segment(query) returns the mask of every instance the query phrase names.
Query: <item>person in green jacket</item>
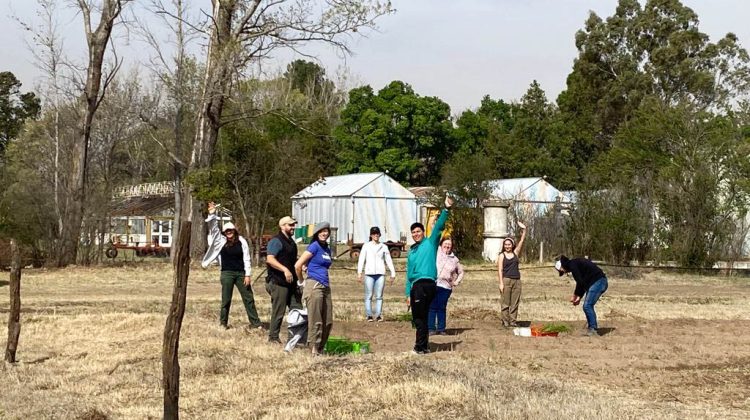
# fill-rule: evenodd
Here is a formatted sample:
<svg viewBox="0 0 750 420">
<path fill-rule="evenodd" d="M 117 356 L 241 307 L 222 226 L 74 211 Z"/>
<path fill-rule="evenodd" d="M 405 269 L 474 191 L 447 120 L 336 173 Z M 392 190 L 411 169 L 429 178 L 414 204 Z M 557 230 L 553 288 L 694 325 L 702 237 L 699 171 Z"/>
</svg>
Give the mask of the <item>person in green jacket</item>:
<svg viewBox="0 0 750 420">
<path fill-rule="evenodd" d="M 416 337 L 413 354 L 429 354 L 428 315 L 430 306 L 436 292 L 437 267 L 436 262 L 437 253 L 441 236 L 444 230 L 453 201 L 450 197 L 446 196 L 445 207 L 440 214 L 429 236 L 425 237 L 425 230 L 423 225 L 418 222 L 411 224 L 411 235 L 415 243 L 410 248 L 407 258 L 407 273 L 405 293 L 408 298 L 412 313 L 413 322 L 416 328 Z"/>
</svg>

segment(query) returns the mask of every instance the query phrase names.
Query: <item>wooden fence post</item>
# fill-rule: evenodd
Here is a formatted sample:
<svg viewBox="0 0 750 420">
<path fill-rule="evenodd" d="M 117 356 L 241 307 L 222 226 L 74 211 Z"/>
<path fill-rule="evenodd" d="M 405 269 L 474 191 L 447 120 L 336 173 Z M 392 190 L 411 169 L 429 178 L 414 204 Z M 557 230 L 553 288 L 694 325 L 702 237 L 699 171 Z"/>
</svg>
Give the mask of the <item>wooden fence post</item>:
<svg viewBox="0 0 750 420">
<path fill-rule="evenodd" d="M 8 336 L 5 357 L 5 361 L 12 363 L 16 363 L 16 350 L 17 350 L 21 327 L 20 318 L 20 309 L 21 305 L 20 292 L 21 271 L 22 271 L 20 251 L 16 240 L 11 238 L 10 244 L 12 260 L 11 265 L 9 291 L 10 289 L 10 306 L 8 324 Z"/>
<path fill-rule="evenodd" d="M 185 308 L 188 277 L 190 270 L 190 248 L 192 223 L 188 221 L 183 221 L 180 226 L 178 242 L 174 259 L 174 281 L 172 302 L 169 311 L 165 327 L 162 354 L 164 402 L 163 403 L 163 419 L 179 420 L 179 393 L 180 367 L 178 358 L 180 334 Z"/>
</svg>

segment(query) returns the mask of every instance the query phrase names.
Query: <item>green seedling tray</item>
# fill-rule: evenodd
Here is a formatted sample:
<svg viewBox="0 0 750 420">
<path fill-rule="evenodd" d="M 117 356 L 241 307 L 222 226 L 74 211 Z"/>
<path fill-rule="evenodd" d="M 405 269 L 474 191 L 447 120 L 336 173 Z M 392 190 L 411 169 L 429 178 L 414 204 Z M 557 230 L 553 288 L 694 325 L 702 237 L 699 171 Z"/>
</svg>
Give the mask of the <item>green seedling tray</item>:
<svg viewBox="0 0 750 420">
<path fill-rule="evenodd" d="M 356 354 L 365 353 L 369 353 L 370 349 L 369 341 L 352 341 L 342 337 L 329 337 L 324 349 L 325 353 L 329 354 L 340 355 L 348 354 L 352 353 Z"/>
</svg>

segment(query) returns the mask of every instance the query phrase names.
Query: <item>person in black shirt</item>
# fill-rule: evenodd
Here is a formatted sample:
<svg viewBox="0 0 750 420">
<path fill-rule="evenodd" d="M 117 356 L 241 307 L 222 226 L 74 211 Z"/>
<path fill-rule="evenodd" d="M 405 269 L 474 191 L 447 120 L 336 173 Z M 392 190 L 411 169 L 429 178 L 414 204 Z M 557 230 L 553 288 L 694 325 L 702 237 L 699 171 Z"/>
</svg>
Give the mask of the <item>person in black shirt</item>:
<svg viewBox="0 0 750 420">
<path fill-rule="evenodd" d="M 596 314 L 594 307 L 601 295 L 605 293 L 608 287 L 608 281 L 603 271 L 595 264 L 589 260 L 584 258 L 580 258 L 570 259 L 563 254 L 555 264 L 555 268 L 561 277 L 567 273 L 571 273 L 576 283 L 576 287 L 573 295 L 570 300 L 573 305 L 578 305 L 584 295 L 583 310 L 587 320 L 587 330 L 586 335 L 591 336 L 598 336 L 598 327 Z"/>
<path fill-rule="evenodd" d="M 521 237 L 517 245 L 512 238 L 506 238 L 503 242 L 503 248 L 498 257 L 497 262 L 499 284 L 499 288 L 501 295 L 501 318 L 503 327 L 518 327 L 517 321 L 517 317 L 521 296 L 521 276 L 519 268 L 519 257 L 525 240 L 526 232 L 526 226 L 522 223 L 518 221 L 518 225 L 521 230 Z"/>
<path fill-rule="evenodd" d="M 228 328 L 228 319 L 234 287 L 239 290 L 250 324 L 250 328 L 262 328 L 262 324 L 258 316 L 253 297 L 249 246 L 245 238 L 241 237 L 232 222 L 225 223 L 220 232 L 216 212 L 216 205 L 212 202 L 208 202 L 208 217 L 206 221 L 209 227 L 209 238 L 208 249 L 201 264 L 205 269 L 210 263 L 217 259 L 221 268 L 220 282 L 222 287 L 221 298 L 220 325 L 224 328 Z"/>
</svg>

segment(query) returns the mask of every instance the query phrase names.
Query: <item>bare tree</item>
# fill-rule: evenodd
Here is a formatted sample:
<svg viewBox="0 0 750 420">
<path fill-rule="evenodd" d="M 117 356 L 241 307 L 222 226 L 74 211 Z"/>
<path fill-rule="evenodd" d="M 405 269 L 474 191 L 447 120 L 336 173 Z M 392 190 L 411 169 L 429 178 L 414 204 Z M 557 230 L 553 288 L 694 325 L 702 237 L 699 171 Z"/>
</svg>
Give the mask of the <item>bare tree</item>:
<svg viewBox="0 0 750 420">
<path fill-rule="evenodd" d="M 214 0 L 206 32 L 209 40 L 200 108 L 188 171 L 209 167 L 222 123 L 224 104 L 231 91 L 233 76 L 278 48 L 297 49 L 307 43 L 318 41 L 333 45 L 346 52 L 350 51 L 343 36 L 367 27 L 372 27 L 376 18 L 392 11 L 390 3 L 370 0 Z M 176 249 L 173 294 L 164 332 L 162 355 L 164 398 L 164 419 L 179 419 L 179 380 L 180 370 L 178 356 L 180 331 L 184 314 L 189 269 L 191 236 L 198 237 L 203 235 L 193 233 L 193 220 L 200 221 L 202 212 L 200 203 L 189 194 L 185 194 L 181 213 L 180 233 Z"/>
<path fill-rule="evenodd" d="M 171 237 L 176 238 L 179 233 L 179 223 L 182 201 L 182 185 L 187 167 L 185 151 L 191 149 L 187 131 L 185 126 L 194 114 L 194 94 L 191 63 L 188 51 L 190 44 L 199 35 L 191 25 L 186 24 L 188 11 L 184 0 L 172 0 L 167 4 L 162 0 L 151 0 L 151 9 L 170 30 L 170 38 L 166 44 L 170 45 L 174 48 L 171 54 L 165 49 L 163 40 L 144 22 L 139 25 L 142 36 L 153 52 L 148 65 L 166 90 L 169 113 L 166 118 L 170 121 L 172 144 L 164 147 L 171 161 L 173 179 L 175 187 L 174 202 L 174 218 Z M 143 119 L 148 122 L 152 129 L 151 137 L 161 145 L 166 146 L 156 138 L 154 133 L 158 128 L 151 117 L 142 114 Z M 176 254 L 172 253 L 173 262 Z"/>
<path fill-rule="evenodd" d="M 149 150 L 155 149 L 151 144 L 141 144 L 147 130 L 139 117 L 139 112 L 152 106 L 156 99 L 147 93 L 141 83 L 141 75 L 135 71 L 118 75 L 112 82 L 109 88 L 107 100 L 100 106 L 94 126 L 88 160 L 89 172 L 87 179 L 87 196 L 86 196 L 83 237 L 88 237 L 88 246 L 80 247 L 78 260 L 84 263 L 99 261 L 103 253 L 107 233 L 110 233 L 110 221 L 112 202 L 112 193 L 115 187 L 133 178 L 132 166 L 138 167 L 138 176 L 151 177 L 156 168 Z M 135 160 L 126 153 L 134 149 L 140 150 Z M 143 146 L 152 146 L 151 149 Z"/>
<path fill-rule="evenodd" d="M 57 12 L 57 0 L 36 0 L 37 6 L 37 14 L 42 22 L 38 25 L 25 22 L 17 18 L 19 24 L 30 34 L 31 38 L 28 47 L 34 57 L 35 65 L 44 73 L 46 80 L 46 88 L 41 91 L 46 107 L 53 115 L 50 129 L 46 132 L 54 146 L 54 157 L 52 174 L 53 178 L 53 190 L 54 208 L 57 226 L 56 238 L 62 236 L 65 219 L 65 208 L 62 204 L 61 199 L 63 187 L 61 159 L 61 151 L 64 147 L 62 139 L 61 107 L 63 101 L 72 97 L 66 98 L 66 94 L 71 92 L 65 88 L 65 69 L 70 68 L 69 64 L 63 55 L 64 47 L 63 40 L 58 31 Z"/>
<path fill-rule="evenodd" d="M 16 363 L 16 352 L 18 345 L 21 327 L 20 318 L 20 310 L 21 306 L 20 289 L 21 273 L 22 269 L 20 252 L 17 240 L 11 238 L 10 245 L 12 258 L 10 276 L 10 282 L 9 286 L 10 292 L 10 303 L 8 323 L 8 336 L 5 354 L 5 361 L 12 363 Z"/>
<path fill-rule="evenodd" d="M 61 267 L 75 262 L 83 217 L 83 205 L 86 195 L 86 181 L 89 147 L 94 117 L 106 93 L 108 87 L 121 65 L 121 61 L 115 56 L 114 63 L 108 71 L 104 70 L 104 59 L 114 26 L 123 9 L 131 0 L 102 0 L 96 4 L 90 0 L 76 0 L 76 4 L 82 15 L 88 51 L 88 63 L 86 69 L 85 84 L 77 105 L 79 124 L 76 137 L 72 147 L 73 158 L 69 191 L 67 197 L 69 210 L 63 228 L 60 251 L 56 264 Z M 95 27 L 92 19 L 94 11 L 99 11 L 99 20 Z"/>
</svg>

